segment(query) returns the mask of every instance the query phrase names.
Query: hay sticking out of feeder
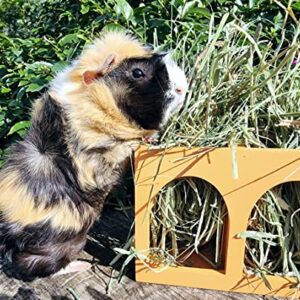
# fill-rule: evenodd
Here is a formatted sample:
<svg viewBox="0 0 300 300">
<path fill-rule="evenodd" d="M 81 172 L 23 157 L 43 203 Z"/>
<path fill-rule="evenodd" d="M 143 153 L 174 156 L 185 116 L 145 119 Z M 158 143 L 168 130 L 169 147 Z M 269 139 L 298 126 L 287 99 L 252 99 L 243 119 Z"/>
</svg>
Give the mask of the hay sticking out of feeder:
<svg viewBox="0 0 300 300">
<path fill-rule="evenodd" d="M 278 186 L 267 192 L 263 195 L 253 210 L 250 217 L 247 231 L 240 233 L 240 237 L 248 238 L 246 246 L 247 250 L 245 260 L 247 268 L 246 271 L 249 274 L 256 274 L 260 276 L 267 274 L 279 274 L 283 276 L 296 276 L 300 281 L 299 269 L 300 271 L 300 238 L 299 234 L 300 224 L 300 182 L 290 182 Z"/>
<path fill-rule="evenodd" d="M 219 268 L 223 265 L 222 245 L 224 229 L 224 221 L 227 214 L 227 209 L 225 203 L 217 190 L 210 184 L 203 180 L 192 178 L 183 178 L 185 179 L 176 180 L 167 185 L 159 194 L 151 213 L 151 248 L 156 249 L 160 249 L 160 253 L 168 256 L 172 255 L 177 264 L 188 265 L 191 254 L 198 254 L 203 260 L 214 268 Z"/>
<path fill-rule="evenodd" d="M 213 18 L 210 25 L 208 44 L 204 49 L 194 32 L 177 41 L 177 57 L 182 63 L 189 77 L 189 91 L 185 105 L 181 112 L 171 120 L 159 142 L 159 147 L 183 146 L 188 147 L 207 146 L 212 147 L 240 145 L 250 147 L 300 149 L 300 64 L 299 39 L 300 25 L 295 30 L 292 38 L 285 38 L 286 33 L 283 28 L 281 40 L 275 44 L 261 36 L 261 26 L 233 22 L 225 25 L 227 16 L 224 17 L 219 26 L 215 29 Z M 184 263 L 187 253 L 200 252 L 201 247 L 210 242 L 214 247 L 211 253 L 218 254 L 222 246 L 222 239 L 215 233 L 221 230 L 223 211 L 216 190 L 209 191 L 205 184 L 201 186 L 190 180 L 173 182 L 160 193 L 152 215 L 151 232 L 152 246 L 165 251 L 176 259 L 177 263 Z M 265 274 L 277 274 L 295 276 L 299 278 L 300 266 L 299 238 L 296 233 L 300 231 L 299 211 L 300 205 L 300 185 L 294 184 L 285 189 L 275 188 L 269 191 L 259 200 L 252 213 L 247 232 L 240 234 L 248 240 L 245 258 L 246 272 L 264 277 Z M 217 268 L 220 257 L 215 256 L 212 261 Z M 190 40 L 194 41 L 189 47 L 185 47 Z M 201 193 L 201 206 L 198 197 Z"/>
<path fill-rule="evenodd" d="M 178 115 L 171 120 L 160 140 L 160 147 L 185 146 L 189 147 L 198 146 L 218 146 L 243 145 L 251 147 L 274 148 L 298 148 L 300 144 L 299 136 L 300 130 L 300 75 L 299 28 L 295 31 L 293 40 L 284 39 L 284 33 L 281 41 L 276 45 L 260 36 L 259 25 L 254 37 L 250 33 L 253 29 L 253 25 L 238 25 L 234 23 L 230 23 L 225 26 L 220 25 L 218 29 L 210 28 L 209 44 L 203 49 L 197 41 L 197 36 L 190 36 L 178 41 L 177 54 L 183 65 L 189 78 L 189 91 L 184 107 Z M 192 47 L 184 51 L 186 40 L 195 40 Z"/>
</svg>

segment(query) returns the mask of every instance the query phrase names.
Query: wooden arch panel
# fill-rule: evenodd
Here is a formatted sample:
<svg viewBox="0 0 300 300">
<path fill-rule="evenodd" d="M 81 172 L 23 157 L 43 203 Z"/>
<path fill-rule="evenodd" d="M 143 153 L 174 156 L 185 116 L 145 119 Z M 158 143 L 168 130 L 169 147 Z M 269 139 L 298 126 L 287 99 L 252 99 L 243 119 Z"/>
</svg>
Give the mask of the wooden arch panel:
<svg viewBox="0 0 300 300">
<path fill-rule="evenodd" d="M 197 177 L 205 180 L 213 185 L 221 194 L 227 206 L 229 219 L 229 223 L 227 227 L 226 257 L 224 273 L 211 269 L 193 268 L 180 266 L 168 268 L 161 272 L 150 271 L 141 261 L 137 260 L 136 265 L 136 277 L 139 281 L 204 288 L 251 293 L 286 296 L 295 294 L 295 290 L 290 288 L 291 284 L 297 283 L 295 279 L 272 276 L 266 276 L 274 290 L 269 290 L 261 279 L 254 277 L 246 277 L 243 270 L 245 247 L 245 240 L 235 237 L 240 232 L 246 230 L 249 216 L 256 202 L 267 190 L 281 183 L 292 181 L 300 181 L 300 150 L 258 149 L 238 148 L 234 151 L 230 148 L 220 148 L 210 149 L 198 148 L 188 149 L 179 147 L 162 150 L 150 150 L 146 147 L 140 147 L 135 154 L 135 206 L 136 250 L 144 253 L 150 246 L 150 212 L 157 194 L 164 186 L 173 180 L 183 177 Z"/>
</svg>

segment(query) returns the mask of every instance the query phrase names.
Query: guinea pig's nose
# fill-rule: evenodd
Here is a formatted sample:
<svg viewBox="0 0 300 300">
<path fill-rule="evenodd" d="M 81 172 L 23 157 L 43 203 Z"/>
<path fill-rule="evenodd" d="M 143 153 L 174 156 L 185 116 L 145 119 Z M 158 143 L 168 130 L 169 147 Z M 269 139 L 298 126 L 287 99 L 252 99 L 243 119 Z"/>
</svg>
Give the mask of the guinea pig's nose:
<svg viewBox="0 0 300 300">
<path fill-rule="evenodd" d="M 176 87 L 175 92 L 180 95 L 184 94 L 186 89 L 184 87 L 180 86 L 178 87 Z"/>
</svg>

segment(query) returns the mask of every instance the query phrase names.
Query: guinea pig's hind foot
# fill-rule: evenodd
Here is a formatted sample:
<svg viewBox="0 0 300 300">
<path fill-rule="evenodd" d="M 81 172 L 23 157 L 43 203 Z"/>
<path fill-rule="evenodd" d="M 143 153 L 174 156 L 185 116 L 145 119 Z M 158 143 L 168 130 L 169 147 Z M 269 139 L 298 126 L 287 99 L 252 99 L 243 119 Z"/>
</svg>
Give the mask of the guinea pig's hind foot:
<svg viewBox="0 0 300 300">
<path fill-rule="evenodd" d="M 80 261 L 76 260 L 78 261 L 73 261 L 69 263 L 66 267 L 61 269 L 57 272 L 52 275 L 52 277 L 60 275 L 68 274 L 78 272 L 76 273 L 80 273 L 89 270 L 92 266 L 92 264 L 88 262 L 84 261 Z"/>
</svg>

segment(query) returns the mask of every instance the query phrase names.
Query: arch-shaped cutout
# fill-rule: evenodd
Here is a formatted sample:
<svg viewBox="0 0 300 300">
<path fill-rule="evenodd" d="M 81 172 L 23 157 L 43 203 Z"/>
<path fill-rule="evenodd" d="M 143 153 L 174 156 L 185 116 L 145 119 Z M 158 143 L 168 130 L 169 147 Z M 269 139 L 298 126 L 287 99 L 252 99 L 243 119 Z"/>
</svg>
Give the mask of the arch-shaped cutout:
<svg viewBox="0 0 300 300">
<path fill-rule="evenodd" d="M 250 215 L 247 229 L 242 235 L 246 240 L 245 261 L 244 259 L 245 271 L 249 274 L 262 274 L 293 276 L 297 276 L 296 272 L 300 272 L 300 181 L 290 181 L 275 186 L 263 194 L 257 202 Z"/>
<path fill-rule="evenodd" d="M 174 263 L 178 265 L 183 265 L 189 267 L 196 267 L 214 269 L 224 272 L 227 240 L 228 212 L 226 204 L 219 191 L 210 183 L 202 179 L 195 177 L 183 177 L 172 181 L 163 187 L 156 197 L 150 216 L 150 248 Z"/>
</svg>

